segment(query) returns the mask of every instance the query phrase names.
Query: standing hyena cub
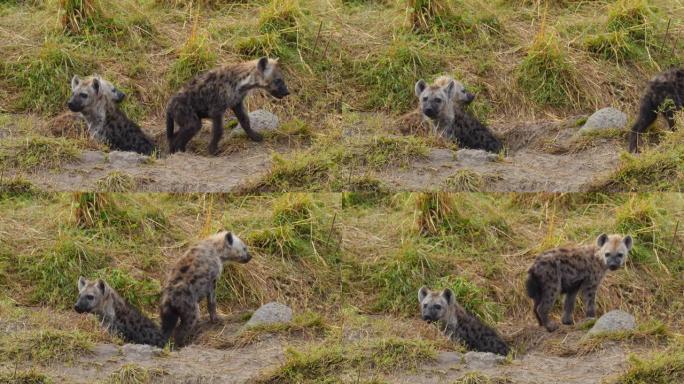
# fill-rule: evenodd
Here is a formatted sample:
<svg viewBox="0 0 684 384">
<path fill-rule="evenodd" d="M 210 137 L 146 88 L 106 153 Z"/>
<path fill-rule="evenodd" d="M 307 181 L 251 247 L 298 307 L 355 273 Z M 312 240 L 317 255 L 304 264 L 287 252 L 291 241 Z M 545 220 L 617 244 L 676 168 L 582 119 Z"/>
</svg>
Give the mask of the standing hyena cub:
<svg viewBox="0 0 684 384">
<path fill-rule="evenodd" d="M 464 106 L 471 102 L 474 97 L 466 92 L 463 87 L 459 87 L 453 79 L 446 77 L 441 77 L 431 85 L 427 85 L 425 81 L 421 79 L 415 84 L 415 93 L 419 100 L 422 114 L 432 122 L 434 131 L 439 135 L 456 141 L 465 148 L 481 149 L 491 152 L 498 152 L 503 148 L 502 144 L 484 124 L 464 110 Z"/>
<path fill-rule="evenodd" d="M 154 144 L 143 132 L 139 126 L 128 118 L 125 113 L 115 105 L 123 99 L 123 94 L 118 96 L 111 91 L 111 83 L 103 87 L 103 80 L 96 76 L 84 79 L 74 76 L 71 81 L 72 95 L 68 103 L 69 109 L 74 112 L 79 112 L 85 119 L 90 135 L 97 140 L 108 145 L 112 150 L 131 151 L 149 155 L 155 150 Z"/>
<path fill-rule="evenodd" d="M 468 349 L 484 352 L 490 352 L 502 355 L 508 355 L 509 348 L 496 331 L 468 312 L 456 302 L 453 292 L 448 288 L 440 292 L 432 291 L 425 286 L 419 289 L 418 297 L 421 308 L 422 319 L 431 322 L 440 322 L 444 329 L 445 334 L 451 338 L 464 343 Z"/>
<path fill-rule="evenodd" d="M 568 325 L 573 324 L 573 312 L 577 293 L 582 290 L 583 300 L 587 317 L 593 318 L 596 314 L 596 308 L 595 301 L 598 288 L 607 271 L 613 271 L 622 267 L 633 244 L 631 236 L 609 235 L 601 234 L 593 245 L 569 248 L 558 248 L 547 251 L 539 255 L 529 270 L 526 284 L 528 296 L 534 300 L 534 306 L 533 311 L 540 325 L 545 327 L 550 333 L 558 328 L 558 324 L 549 319 L 549 313 L 559 294 L 566 294 L 562 323 Z"/>
<path fill-rule="evenodd" d="M 684 69 L 672 69 L 656 75 L 648 84 L 640 103 L 639 117 L 631 128 L 629 143 L 629 152 L 638 152 L 639 137 L 657 118 L 658 113 L 662 113 L 666 119 L 671 130 L 675 128 L 674 114 L 684 107 Z"/>
<path fill-rule="evenodd" d="M 146 344 L 163 347 L 167 339 L 163 337 L 160 329 L 153 321 L 146 317 L 136 308 L 126 301 L 112 288 L 102 280 L 90 281 L 81 276 L 78 281 L 79 296 L 74 308 L 77 313 L 92 313 L 98 316 L 102 325 L 109 332 L 131 343 Z"/>
<path fill-rule="evenodd" d="M 210 319 L 213 323 L 218 320 L 216 309 L 216 282 L 223 270 L 223 264 L 230 261 L 242 263 L 248 263 L 251 258 L 246 246 L 238 237 L 227 231 L 223 231 L 200 242 L 189 249 L 173 268 L 167 280 L 161 299 L 161 315 L 162 329 L 164 336 L 168 338 L 174 330 L 179 319 L 180 324 L 174 335 L 174 339 L 177 346 L 185 346 L 189 335 L 199 319 L 199 302 L 206 297 Z"/>
<path fill-rule="evenodd" d="M 250 139 L 257 141 L 263 140 L 261 135 L 251 129 L 249 117 L 245 109 L 243 101 L 250 90 L 257 88 L 265 89 L 273 96 L 280 99 L 290 94 L 285 83 L 277 61 L 262 57 L 261 59 L 213 69 L 194 78 L 184 86 L 182 90 L 172 97 L 167 107 L 166 124 L 170 152 L 185 151 L 187 143 L 201 130 L 202 120 L 208 118 L 212 120 L 212 138 L 208 148 L 209 154 L 216 154 L 219 142 L 223 134 L 223 115 L 229 107 L 235 114 L 241 126 Z M 179 124 L 178 132 L 174 132 L 174 124 Z"/>
</svg>

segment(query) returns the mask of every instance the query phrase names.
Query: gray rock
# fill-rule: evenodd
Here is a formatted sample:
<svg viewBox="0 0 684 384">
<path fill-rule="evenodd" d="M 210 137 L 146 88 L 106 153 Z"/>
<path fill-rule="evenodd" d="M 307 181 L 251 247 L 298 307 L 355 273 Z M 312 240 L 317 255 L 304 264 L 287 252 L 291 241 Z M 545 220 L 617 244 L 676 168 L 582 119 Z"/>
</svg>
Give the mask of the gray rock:
<svg viewBox="0 0 684 384">
<path fill-rule="evenodd" d="M 97 151 L 83 151 L 81 155 L 81 161 L 87 163 L 101 163 L 105 162 L 105 157 L 104 153 Z"/>
<path fill-rule="evenodd" d="M 286 305 L 275 302 L 271 302 L 264 305 L 255 311 L 249 321 L 245 324 L 245 328 L 261 325 L 265 325 L 283 323 L 290 323 L 292 320 L 292 309 Z"/>
<path fill-rule="evenodd" d="M 436 361 L 437 363 L 442 364 L 449 364 L 447 365 L 462 363 L 463 361 L 463 354 L 458 352 L 440 352 L 437 356 Z"/>
<path fill-rule="evenodd" d="M 468 367 L 472 369 L 485 369 L 494 367 L 503 363 L 506 359 L 506 357 L 489 352 L 484 352 L 468 351 L 464 356 L 464 360 Z"/>
<path fill-rule="evenodd" d="M 613 310 L 600 317 L 589 331 L 588 334 L 592 335 L 606 332 L 610 332 L 626 330 L 633 330 L 636 326 L 636 322 L 634 316 L 621 310 Z"/>
<path fill-rule="evenodd" d="M 118 166 L 123 167 L 133 166 L 144 163 L 148 160 L 149 157 L 135 152 L 123 151 L 113 151 L 108 154 L 108 162 L 114 166 Z"/>
<path fill-rule="evenodd" d="M 250 125 L 253 130 L 259 133 L 263 133 L 267 131 L 272 131 L 278 128 L 279 124 L 279 118 L 274 114 L 263 109 L 260 109 L 249 112 Z M 230 136 L 235 137 L 242 136 L 246 136 L 245 132 L 239 124 L 231 132 Z"/>
<path fill-rule="evenodd" d="M 469 149 L 465 148 L 463 149 L 459 149 L 456 153 L 457 160 L 465 164 L 481 164 L 489 162 L 497 161 L 498 157 L 498 154 L 491 153 L 484 150 L 476 149 Z"/>
<path fill-rule="evenodd" d="M 579 131 L 580 134 L 610 129 L 624 129 L 627 125 L 627 115 L 621 111 L 611 107 L 607 107 L 597 111 L 589 117 L 583 126 Z"/>
</svg>

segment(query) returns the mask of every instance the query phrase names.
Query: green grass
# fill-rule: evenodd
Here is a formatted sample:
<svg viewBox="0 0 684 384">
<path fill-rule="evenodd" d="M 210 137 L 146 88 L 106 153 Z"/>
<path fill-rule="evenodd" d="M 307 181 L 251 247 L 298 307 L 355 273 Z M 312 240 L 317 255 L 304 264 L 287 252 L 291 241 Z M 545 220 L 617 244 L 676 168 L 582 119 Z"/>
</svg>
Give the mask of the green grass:
<svg viewBox="0 0 684 384">
<path fill-rule="evenodd" d="M 149 384 L 157 382 L 162 377 L 166 374 L 162 369 L 142 367 L 133 363 L 128 363 L 111 373 L 103 383 L 106 384 Z"/>
<path fill-rule="evenodd" d="M 565 48 L 557 35 L 552 32 L 546 32 L 541 30 L 529 47 L 526 56 L 519 65 L 517 69 L 517 82 L 528 98 L 538 104 L 559 107 L 576 104 L 580 101 L 582 96 L 581 87 L 578 82 L 578 75 L 574 66 L 571 62 Z"/>
<path fill-rule="evenodd" d="M 94 345 L 89 336 L 79 331 L 36 330 L 38 331 L 27 331 L 17 333 L 0 338 L 0 357 L 5 361 L 12 361 L 21 363 L 26 362 L 35 362 L 43 364 L 54 362 L 67 362 L 72 361 L 79 356 L 90 353 Z"/>
<path fill-rule="evenodd" d="M 102 178 L 98 180 L 95 185 L 96 190 L 111 192 L 124 192 L 133 191 L 136 187 L 138 183 L 132 176 L 124 172 L 118 171 L 112 171 Z"/>
<path fill-rule="evenodd" d="M 0 144 L 0 168 L 12 169 L 18 169 L 26 171 L 41 169 L 51 169 L 60 167 L 67 163 L 77 161 L 80 157 L 81 150 L 77 141 L 65 138 L 54 138 L 35 135 L 31 135 L 23 138 L 18 137 L 4 138 Z"/>
<path fill-rule="evenodd" d="M 408 369 L 416 367 L 419 363 L 433 359 L 436 352 L 433 346 L 423 341 L 394 338 L 375 339 L 349 345 L 336 344 L 328 345 L 322 344 L 303 350 L 287 349 L 286 354 L 286 361 L 280 368 L 260 379 L 258 383 L 317 383 L 330 382 L 344 373 L 350 373 L 368 371 L 377 373 L 388 372 L 398 369 Z"/>
<path fill-rule="evenodd" d="M 50 384 L 54 382 L 51 378 L 33 369 L 31 370 L 23 371 L 16 371 L 12 372 L 0 373 L 0 384 Z"/>
<path fill-rule="evenodd" d="M 167 76 L 168 88 L 175 92 L 186 82 L 195 76 L 215 66 L 217 60 L 217 56 L 215 52 L 211 47 L 207 35 L 202 31 L 198 30 L 198 21 L 196 20 L 191 33 L 187 40 L 177 51 L 177 58 L 173 63 L 170 68 Z"/>
<path fill-rule="evenodd" d="M 667 384 L 681 382 L 684 378 L 684 349 L 681 346 L 668 349 L 670 350 L 657 353 L 647 358 L 642 358 L 632 355 L 629 360 L 630 366 L 627 371 L 615 380 L 610 383 L 615 384 Z"/>
</svg>

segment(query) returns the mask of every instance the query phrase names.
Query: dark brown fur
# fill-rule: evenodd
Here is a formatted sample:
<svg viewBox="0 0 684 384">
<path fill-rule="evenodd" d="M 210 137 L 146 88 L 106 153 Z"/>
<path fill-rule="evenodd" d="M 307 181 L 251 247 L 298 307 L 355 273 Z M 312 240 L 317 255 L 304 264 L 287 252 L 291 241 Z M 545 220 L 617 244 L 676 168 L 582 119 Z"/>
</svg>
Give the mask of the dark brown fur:
<svg viewBox="0 0 684 384">
<path fill-rule="evenodd" d="M 671 130 L 675 130 L 675 121 L 674 116 L 677 111 L 682 109 L 684 102 L 684 69 L 671 69 L 660 74 L 651 79 L 646 88 L 640 102 L 640 106 L 639 115 L 631 130 L 629 142 L 629 152 L 639 152 L 640 141 L 640 137 L 657 118 L 659 112 L 666 118 L 668 125 Z M 666 100 L 671 100 L 674 105 L 668 105 Z"/>
<path fill-rule="evenodd" d="M 444 329 L 444 333 L 452 339 L 464 343 L 468 349 L 484 352 L 490 352 L 502 355 L 507 355 L 510 349 L 495 330 L 467 311 L 456 302 L 453 292 L 449 289 L 439 292 L 430 290 L 423 286 L 419 291 L 418 297 L 423 320 L 431 322 L 440 322 Z"/>
<path fill-rule="evenodd" d="M 259 141 L 263 139 L 261 135 L 251 129 L 249 118 L 243 102 L 249 91 L 256 88 L 266 89 L 272 95 L 277 98 L 283 98 L 289 94 L 276 60 L 270 60 L 264 57 L 258 60 L 213 69 L 194 78 L 185 85 L 182 90 L 172 97 L 167 107 L 167 136 L 170 152 L 185 151 L 188 142 L 200 131 L 202 124 L 202 119 L 212 119 L 212 138 L 208 148 L 209 153 L 216 154 L 219 142 L 223 134 L 223 116 L 227 109 L 231 109 L 235 114 L 241 126 L 249 138 L 255 141 Z M 178 124 L 178 131 L 174 132 L 174 125 Z"/>
</svg>

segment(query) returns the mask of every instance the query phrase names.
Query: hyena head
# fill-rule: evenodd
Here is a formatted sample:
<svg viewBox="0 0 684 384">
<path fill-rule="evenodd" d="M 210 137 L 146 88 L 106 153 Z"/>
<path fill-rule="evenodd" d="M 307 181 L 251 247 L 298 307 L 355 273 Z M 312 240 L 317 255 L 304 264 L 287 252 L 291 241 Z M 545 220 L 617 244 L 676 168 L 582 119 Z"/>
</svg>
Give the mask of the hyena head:
<svg viewBox="0 0 684 384">
<path fill-rule="evenodd" d="M 435 85 L 427 85 L 425 81 L 421 79 L 415 84 L 415 94 L 419 99 L 421 112 L 430 119 L 436 119 L 442 116 L 447 116 L 452 114 L 451 108 L 453 108 L 453 101 L 455 89 L 455 83 L 452 79 L 448 84 L 443 86 Z"/>
<path fill-rule="evenodd" d="M 220 257 L 223 263 L 230 261 L 242 263 L 246 263 L 251 260 L 251 256 L 248 251 L 247 247 L 240 238 L 228 231 L 223 231 L 218 234 L 222 239 L 222 247 L 220 250 Z"/>
<path fill-rule="evenodd" d="M 123 101 L 126 95 L 115 87 L 112 83 L 97 76 L 92 76 L 82 79 L 75 75 L 71 81 L 72 96 L 67 104 L 70 110 L 77 112 L 83 111 L 96 103 L 103 97 L 116 103 Z"/>
<path fill-rule="evenodd" d="M 103 280 L 99 279 L 95 281 L 86 280 L 85 278 L 81 276 L 78 281 L 79 296 L 74 308 L 75 311 L 79 313 L 90 313 L 97 312 L 104 307 L 105 294 L 109 288 Z"/>
<path fill-rule="evenodd" d="M 262 57 L 257 61 L 256 72 L 256 80 L 259 86 L 265 89 L 273 96 L 279 99 L 282 99 L 290 94 L 283 78 L 282 72 L 279 67 L 277 59 L 269 59 L 266 57 Z"/>
<path fill-rule="evenodd" d="M 448 288 L 440 292 L 438 291 L 432 291 L 426 287 L 421 287 L 418 293 L 418 297 L 420 305 L 422 319 L 429 322 L 444 321 L 448 321 L 449 312 L 449 308 L 454 302 L 454 293 Z"/>
<path fill-rule="evenodd" d="M 633 243 L 632 237 L 628 235 L 624 237 L 620 235 L 614 234 L 613 235 L 601 234 L 597 239 L 597 245 L 599 248 L 598 255 L 604 262 L 607 267 L 611 270 L 616 270 L 624 266 L 629 251 L 631 250 Z"/>
<path fill-rule="evenodd" d="M 475 95 L 469 92 L 464 85 L 464 84 L 448 76 L 440 76 L 435 80 L 434 85 L 441 86 L 445 86 L 449 85 L 449 81 L 454 83 L 453 97 L 453 101 L 461 107 L 465 107 L 471 103 L 475 99 Z"/>
</svg>

